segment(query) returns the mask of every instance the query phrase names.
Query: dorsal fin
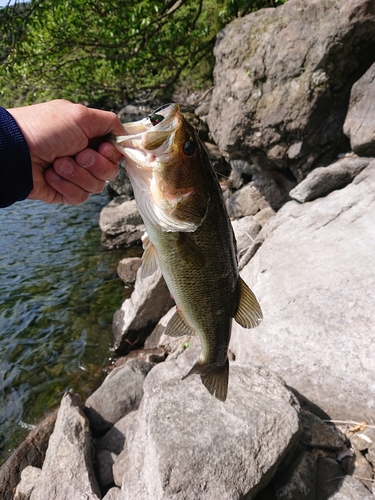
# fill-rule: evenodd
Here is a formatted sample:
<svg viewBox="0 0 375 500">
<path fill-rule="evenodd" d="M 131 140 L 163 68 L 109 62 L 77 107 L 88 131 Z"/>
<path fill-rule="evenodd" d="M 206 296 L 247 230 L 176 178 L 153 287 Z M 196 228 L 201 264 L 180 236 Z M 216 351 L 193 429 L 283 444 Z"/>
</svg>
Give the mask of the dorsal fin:
<svg viewBox="0 0 375 500">
<path fill-rule="evenodd" d="M 234 317 L 235 321 L 245 328 L 252 328 L 258 326 L 263 318 L 262 312 L 259 304 L 254 294 L 243 280 L 240 277 L 240 296 L 238 308 L 236 313 Z"/>
</svg>

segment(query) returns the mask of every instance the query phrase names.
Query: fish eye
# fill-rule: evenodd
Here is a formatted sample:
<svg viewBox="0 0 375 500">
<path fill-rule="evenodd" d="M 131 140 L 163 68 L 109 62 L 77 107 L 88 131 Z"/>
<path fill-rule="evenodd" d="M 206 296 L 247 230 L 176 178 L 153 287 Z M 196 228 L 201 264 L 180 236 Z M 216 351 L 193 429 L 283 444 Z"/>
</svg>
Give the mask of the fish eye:
<svg viewBox="0 0 375 500">
<path fill-rule="evenodd" d="M 189 140 L 184 144 L 183 149 L 183 151 L 186 156 L 194 156 L 197 150 L 196 143 L 190 140 Z"/>
</svg>

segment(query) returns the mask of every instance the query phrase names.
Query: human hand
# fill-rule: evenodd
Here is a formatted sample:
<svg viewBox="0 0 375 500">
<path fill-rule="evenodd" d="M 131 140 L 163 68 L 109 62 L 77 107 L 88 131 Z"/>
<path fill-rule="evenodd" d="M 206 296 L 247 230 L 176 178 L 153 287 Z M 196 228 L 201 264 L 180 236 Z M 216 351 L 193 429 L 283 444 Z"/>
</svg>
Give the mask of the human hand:
<svg viewBox="0 0 375 500">
<path fill-rule="evenodd" d="M 110 133 L 117 135 L 122 135 L 124 130 L 118 117 L 113 113 L 90 108 L 62 100 L 55 100 L 50 102 L 18 108 L 8 109 L 17 123 L 23 134 L 29 149 L 32 163 L 33 189 L 27 198 L 41 200 L 47 203 L 62 203 L 75 205 L 86 201 L 90 193 L 100 192 L 104 187 L 105 181 L 114 179 L 118 172 L 118 163 L 122 157 L 109 142 L 103 142 L 103 137 Z"/>
</svg>

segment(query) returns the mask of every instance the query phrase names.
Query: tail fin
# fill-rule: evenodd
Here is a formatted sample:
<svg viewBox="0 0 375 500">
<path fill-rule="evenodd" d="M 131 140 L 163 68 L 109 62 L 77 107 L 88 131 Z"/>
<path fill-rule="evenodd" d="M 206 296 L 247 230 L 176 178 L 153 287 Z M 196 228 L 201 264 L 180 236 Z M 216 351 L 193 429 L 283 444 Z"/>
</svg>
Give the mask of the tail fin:
<svg viewBox="0 0 375 500">
<path fill-rule="evenodd" d="M 229 362 L 227 358 L 224 365 L 220 367 L 210 367 L 211 369 L 207 371 L 207 366 L 208 365 L 204 366 L 206 373 L 202 373 L 202 366 L 197 362 L 183 379 L 194 373 L 200 373 L 202 382 L 211 395 L 215 396 L 219 400 L 223 402 L 226 400 L 227 396 L 228 387 L 229 371 Z"/>
</svg>

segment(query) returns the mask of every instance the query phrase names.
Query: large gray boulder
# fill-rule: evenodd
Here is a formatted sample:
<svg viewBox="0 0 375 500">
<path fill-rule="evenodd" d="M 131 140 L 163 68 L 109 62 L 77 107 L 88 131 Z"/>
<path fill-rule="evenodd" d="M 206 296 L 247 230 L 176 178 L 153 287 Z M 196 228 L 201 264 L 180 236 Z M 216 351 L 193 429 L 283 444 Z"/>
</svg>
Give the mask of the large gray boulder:
<svg viewBox="0 0 375 500">
<path fill-rule="evenodd" d="M 352 87 L 348 113 L 344 125 L 344 133 L 350 137 L 350 141 L 353 151 L 362 156 L 375 156 L 375 67 L 374 63 L 369 69 Z"/>
<path fill-rule="evenodd" d="M 290 178 L 291 172 L 299 182 L 315 167 L 328 165 L 337 153 L 349 150 L 349 143 L 342 130 L 347 110 L 352 85 L 368 68 L 375 59 L 375 13 L 373 0 L 290 0 L 279 8 L 264 9 L 234 20 L 218 34 L 215 50 L 216 63 L 214 72 L 215 84 L 207 121 L 213 138 L 219 147 L 231 159 L 243 159 L 253 162 L 258 169 L 270 171 Z"/>
<path fill-rule="evenodd" d="M 44 500 L 48 499 L 61 500 L 83 499 L 88 500 L 99 500 L 101 496 L 94 473 L 92 461 L 92 446 L 88 420 L 83 413 L 80 398 L 72 392 L 68 392 L 63 398 L 59 409 L 54 430 L 51 436 L 40 476 L 36 483 L 31 495 L 30 500 Z"/>
<path fill-rule="evenodd" d="M 270 480 L 277 466 L 296 439 L 299 431 L 298 404 L 281 379 L 264 367 L 257 365 L 248 365 L 231 364 L 228 400 L 223 404 L 211 396 L 203 386 L 199 377 L 191 377 L 185 380 L 181 380 L 198 356 L 199 347 L 187 350 L 175 360 L 156 365 L 145 380 L 143 399 L 133 423 L 127 432 L 126 443 L 128 458 L 123 457 L 124 471 L 122 487 L 122 499 L 153 500 L 181 499 L 188 500 L 206 500 L 250 498 Z"/>
<path fill-rule="evenodd" d="M 264 316 L 263 322 L 256 330 L 246 330 L 234 323 L 230 347 L 239 362 L 252 361 L 261 362 L 284 378 L 287 384 L 325 411 L 331 418 L 344 420 L 371 421 L 375 418 L 374 382 L 375 378 L 375 331 L 374 322 L 375 300 L 375 234 L 374 225 L 375 203 L 375 159 L 357 175 L 352 183 L 321 198 L 303 204 L 293 201 L 287 203 L 263 229 L 263 243 L 255 255 L 244 268 L 242 275 L 260 301 Z"/>
</svg>

